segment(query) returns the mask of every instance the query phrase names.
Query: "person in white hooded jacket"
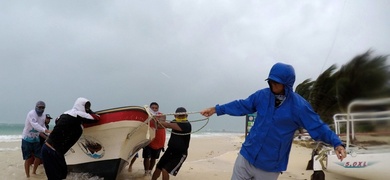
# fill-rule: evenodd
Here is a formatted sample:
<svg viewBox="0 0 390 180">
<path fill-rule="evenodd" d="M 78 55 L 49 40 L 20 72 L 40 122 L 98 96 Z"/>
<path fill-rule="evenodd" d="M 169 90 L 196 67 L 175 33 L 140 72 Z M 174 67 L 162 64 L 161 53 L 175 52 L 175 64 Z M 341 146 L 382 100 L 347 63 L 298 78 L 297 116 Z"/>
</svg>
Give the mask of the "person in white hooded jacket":
<svg viewBox="0 0 390 180">
<path fill-rule="evenodd" d="M 46 175 L 48 180 L 52 180 L 65 179 L 67 175 L 67 166 L 64 155 L 77 141 L 80 137 L 83 131 L 82 124 L 85 123 L 94 123 L 101 118 L 90 109 L 91 103 L 85 98 L 80 97 L 76 101 L 72 109 L 63 113 L 58 119 L 54 128 L 45 143 L 42 147 L 42 154 L 44 167 Z"/>
<path fill-rule="evenodd" d="M 24 166 L 27 179 L 30 177 L 30 168 L 31 164 L 34 164 L 33 169 L 33 174 L 37 174 L 36 173 L 37 168 L 40 163 L 41 155 L 41 148 L 39 136 L 40 132 L 50 133 L 50 130 L 46 129 L 44 125 L 45 117 L 43 114 L 46 106 L 43 101 L 38 101 L 36 104 L 35 109 L 30 111 L 27 115 L 22 135 L 22 144 L 21 146 L 23 157 L 25 161 Z"/>
</svg>

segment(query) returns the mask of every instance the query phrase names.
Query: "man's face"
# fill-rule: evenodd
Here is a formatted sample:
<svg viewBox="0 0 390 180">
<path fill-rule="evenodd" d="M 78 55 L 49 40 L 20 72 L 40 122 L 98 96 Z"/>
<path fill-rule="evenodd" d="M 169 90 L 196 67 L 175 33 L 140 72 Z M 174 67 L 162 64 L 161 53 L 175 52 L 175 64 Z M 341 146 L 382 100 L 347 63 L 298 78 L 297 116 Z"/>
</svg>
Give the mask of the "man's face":
<svg viewBox="0 0 390 180">
<path fill-rule="evenodd" d="M 276 82 L 272 80 L 269 80 L 268 82 L 272 92 L 277 95 L 285 94 L 284 93 L 284 85 Z"/>
<path fill-rule="evenodd" d="M 157 105 L 153 105 L 149 107 L 155 112 L 158 112 L 159 108 L 159 106 Z"/>
<path fill-rule="evenodd" d="M 186 114 L 182 114 L 184 115 L 176 115 L 174 116 L 176 120 L 180 120 L 185 119 L 189 116 Z"/>
<path fill-rule="evenodd" d="M 85 111 L 88 112 L 90 111 L 91 104 L 88 100 L 88 102 L 86 102 L 85 107 Z"/>
<path fill-rule="evenodd" d="M 41 105 L 36 107 L 37 109 L 42 111 L 42 113 L 45 109 L 45 106 L 44 106 Z"/>
</svg>

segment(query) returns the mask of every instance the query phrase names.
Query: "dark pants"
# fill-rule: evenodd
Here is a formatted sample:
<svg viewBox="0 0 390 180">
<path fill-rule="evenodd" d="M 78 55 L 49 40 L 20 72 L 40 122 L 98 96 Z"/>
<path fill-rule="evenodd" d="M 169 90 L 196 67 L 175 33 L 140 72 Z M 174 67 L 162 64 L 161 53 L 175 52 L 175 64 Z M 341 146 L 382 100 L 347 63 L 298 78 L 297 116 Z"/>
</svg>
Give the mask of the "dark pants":
<svg viewBox="0 0 390 180">
<path fill-rule="evenodd" d="M 57 180 L 66 179 L 67 173 L 67 167 L 64 155 L 57 152 L 49 147 L 45 144 L 42 147 L 42 153 L 43 163 L 46 175 L 48 179 L 49 180 Z"/>
<path fill-rule="evenodd" d="M 160 169 L 160 170 L 164 169 L 170 174 L 174 176 L 176 176 L 187 157 L 187 152 L 177 152 L 173 151 L 168 147 L 167 149 L 156 166 L 156 168 Z"/>
<path fill-rule="evenodd" d="M 143 148 L 143 152 L 142 156 L 145 160 L 145 158 L 158 159 L 160 155 L 160 153 L 162 149 L 160 149 L 156 150 L 148 146 L 147 146 Z"/>
</svg>

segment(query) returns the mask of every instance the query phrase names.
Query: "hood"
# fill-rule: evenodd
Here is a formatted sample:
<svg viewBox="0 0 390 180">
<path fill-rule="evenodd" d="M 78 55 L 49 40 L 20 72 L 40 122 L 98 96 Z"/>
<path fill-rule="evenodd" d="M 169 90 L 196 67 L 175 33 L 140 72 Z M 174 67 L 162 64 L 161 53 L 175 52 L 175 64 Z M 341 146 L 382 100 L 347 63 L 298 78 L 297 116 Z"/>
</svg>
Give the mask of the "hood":
<svg viewBox="0 0 390 180">
<path fill-rule="evenodd" d="M 72 109 L 68 111 L 64 112 L 64 114 L 68 114 L 74 117 L 75 117 L 79 116 L 84 118 L 93 119 L 93 117 L 87 113 L 86 114 L 85 108 L 85 104 L 90 101 L 89 100 L 85 98 L 81 97 L 76 100 Z"/>
<path fill-rule="evenodd" d="M 78 111 L 85 112 L 86 112 L 85 109 L 85 105 L 89 100 L 85 98 L 81 97 L 79 97 L 75 102 L 73 108 L 71 109 L 74 109 Z"/>
<path fill-rule="evenodd" d="M 294 68 L 290 65 L 282 63 L 276 63 L 271 69 L 268 77 L 267 80 L 272 80 L 284 85 L 285 87 L 286 88 L 292 91 L 295 80 L 295 72 Z"/>
</svg>

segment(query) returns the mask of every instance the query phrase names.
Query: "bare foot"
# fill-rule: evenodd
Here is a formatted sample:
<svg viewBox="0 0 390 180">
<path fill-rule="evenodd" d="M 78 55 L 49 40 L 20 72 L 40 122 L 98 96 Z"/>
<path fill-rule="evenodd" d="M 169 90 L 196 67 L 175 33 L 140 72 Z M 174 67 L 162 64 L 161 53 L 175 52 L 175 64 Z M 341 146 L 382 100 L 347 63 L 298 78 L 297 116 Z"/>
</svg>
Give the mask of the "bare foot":
<svg viewBox="0 0 390 180">
<path fill-rule="evenodd" d="M 132 172 L 132 167 L 129 167 L 128 170 L 128 172 Z"/>
</svg>

